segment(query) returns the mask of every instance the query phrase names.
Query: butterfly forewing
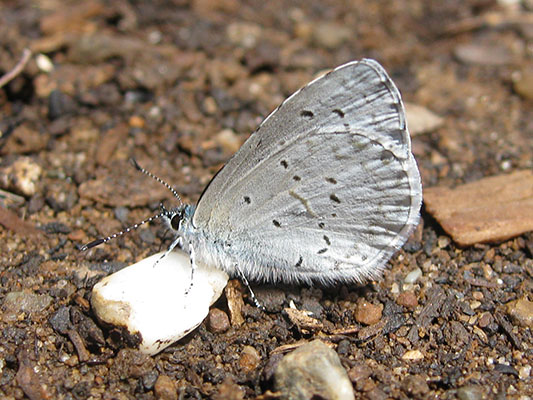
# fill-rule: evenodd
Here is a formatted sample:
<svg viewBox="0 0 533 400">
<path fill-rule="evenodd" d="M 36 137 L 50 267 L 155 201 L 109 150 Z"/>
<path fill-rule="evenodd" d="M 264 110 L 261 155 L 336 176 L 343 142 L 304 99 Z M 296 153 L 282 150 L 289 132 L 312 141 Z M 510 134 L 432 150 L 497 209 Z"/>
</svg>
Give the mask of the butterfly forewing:
<svg viewBox="0 0 533 400">
<path fill-rule="evenodd" d="M 359 280 L 376 276 L 386 261 L 404 242 L 418 219 L 421 197 L 420 181 L 416 164 L 410 152 L 410 143 L 400 94 L 381 66 L 371 59 L 346 64 L 319 78 L 291 96 L 267 118 L 207 187 L 198 204 L 193 219 L 193 225 L 209 237 L 217 238 L 231 245 L 230 255 L 248 277 L 271 280 L 298 281 L 318 280 L 325 282 Z"/>
</svg>

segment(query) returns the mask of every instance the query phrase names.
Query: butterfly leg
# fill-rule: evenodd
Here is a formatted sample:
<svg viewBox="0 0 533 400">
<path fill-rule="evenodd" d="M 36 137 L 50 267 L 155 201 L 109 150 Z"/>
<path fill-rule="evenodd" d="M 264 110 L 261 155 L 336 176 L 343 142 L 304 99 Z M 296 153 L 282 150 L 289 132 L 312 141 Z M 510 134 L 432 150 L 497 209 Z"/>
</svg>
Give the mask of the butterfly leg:
<svg viewBox="0 0 533 400">
<path fill-rule="evenodd" d="M 193 285 L 194 272 L 196 268 L 195 258 L 195 254 L 193 246 L 192 246 L 191 242 L 188 242 L 188 249 L 191 267 L 191 271 L 190 282 L 189 286 L 185 293 L 186 296 L 190 291 L 192 289 Z"/>
<path fill-rule="evenodd" d="M 170 245 L 166 252 L 165 253 L 161 255 L 161 257 L 154 263 L 153 267 L 157 267 L 155 266 L 172 251 L 175 247 L 179 245 L 181 248 L 182 239 L 179 235 Z"/>
<path fill-rule="evenodd" d="M 256 307 L 264 311 L 266 310 L 264 306 L 259 302 L 252 289 L 247 279 L 237 264 L 235 267 L 239 274 L 241 279 L 247 288 L 250 294 L 252 300 Z"/>
</svg>

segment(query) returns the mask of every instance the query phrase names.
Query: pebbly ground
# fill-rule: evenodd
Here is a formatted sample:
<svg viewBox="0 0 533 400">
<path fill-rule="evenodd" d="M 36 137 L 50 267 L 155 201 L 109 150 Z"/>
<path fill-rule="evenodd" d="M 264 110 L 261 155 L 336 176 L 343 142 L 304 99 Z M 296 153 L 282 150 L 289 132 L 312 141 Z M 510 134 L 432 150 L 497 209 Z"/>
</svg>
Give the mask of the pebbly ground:
<svg viewBox="0 0 533 400">
<path fill-rule="evenodd" d="M 120 230 L 153 214 L 162 199 L 173 205 L 169 193 L 136 172 L 127 162 L 130 157 L 174 185 L 186 201 L 195 202 L 213 175 L 273 108 L 317 73 L 350 60 L 368 57 L 380 60 L 398 85 L 405 100 L 429 109 L 442 118 L 440 125 L 412 138 L 424 186 L 450 186 L 533 167 L 533 58 L 533 7 L 531 2 L 463 1 L 246 1 L 73 2 L 49 1 L 5 1 L 0 4 L 0 75 L 12 69 L 27 47 L 34 53 L 22 73 L 0 90 L 0 177 L 2 210 L 0 214 L 0 397 L 10 399 L 86 399 L 218 398 L 275 398 L 272 375 L 280 356 L 297 344 L 320 338 L 336 351 L 354 387 L 356 398 L 380 399 L 393 398 L 525 399 L 533 395 L 532 360 L 533 234 L 527 233 L 502 243 L 458 247 L 423 209 L 421 225 L 406 245 L 391 261 L 382 280 L 359 286 L 329 288 L 253 285 L 267 312 L 255 308 L 237 280 L 231 285 L 244 300 L 240 320 L 229 321 L 227 298 L 221 297 L 207 321 L 187 337 L 153 358 L 131 350 L 126 337 L 96 322 L 89 305 L 92 285 L 105 276 L 166 246 L 164 227 L 154 224 L 83 255 L 77 245 Z M 312 311 L 316 324 L 306 325 L 285 311 L 291 301 L 301 310 Z"/>
</svg>

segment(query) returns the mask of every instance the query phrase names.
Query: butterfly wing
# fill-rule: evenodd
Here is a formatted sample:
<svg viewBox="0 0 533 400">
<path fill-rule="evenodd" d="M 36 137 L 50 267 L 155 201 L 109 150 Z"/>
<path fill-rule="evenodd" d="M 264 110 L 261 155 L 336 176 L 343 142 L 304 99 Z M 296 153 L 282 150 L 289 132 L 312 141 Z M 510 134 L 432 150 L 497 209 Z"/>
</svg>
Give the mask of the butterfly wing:
<svg viewBox="0 0 533 400">
<path fill-rule="evenodd" d="M 292 95 L 270 114 L 209 184 L 199 201 L 193 219 L 193 225 L 205 234 L 208 239 L 225 243 L 227 252 L 246 276 L 252 279 L 293 282 L 306 281 L 359 281 L 379 275 L 385 263 L 395 251 L 401 247 L 418 222 L 422 191 L 418 170 L 411 151 L 404 109 L 399 92 L 383 68 L 373 60 L 346 63 L 315 80 Z"/>
</svg>

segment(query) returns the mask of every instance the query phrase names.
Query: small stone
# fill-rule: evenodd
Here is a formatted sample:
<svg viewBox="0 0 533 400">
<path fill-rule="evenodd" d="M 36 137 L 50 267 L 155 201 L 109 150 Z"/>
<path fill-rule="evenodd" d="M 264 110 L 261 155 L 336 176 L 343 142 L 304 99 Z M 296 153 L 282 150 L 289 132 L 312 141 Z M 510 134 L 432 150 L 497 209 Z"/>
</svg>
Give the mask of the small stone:
<svg viewBox="0 0 533 400">
<path fill-rule="evenodd" d="M 516 93 L 525 99 L 529 100 L 533 100 L 533 69 L 531 69 L 526 71 L 522 71 L 518 76 L 518 77 L 513 80 L 513 87 Z"/>
<path fill-rule="evenodd" d="M 49 140 L 49 136 L 40 132 L 28 124 L 22 123 L 22 124 L 13 129 L 13 131 L 5 140 L 4 144 L 0 150 L 0 154 L 23 154 L 36 153 L 45 148 Z"/>
<path fill-rule="evenodd" d="M 465 64 L 469 64 L 489 66 L 499 66 L 509 64 L 513 58 L 511 53 L 507 48 L 500 45 L 494 44 L 487 45 L 471 43 L 472 44 L 464 44 L 458 45 L 455 49 L 455 55 L 459 61 Z"/>
<path fill-rule="evenodd" d="M 227 274 L 219 269 L 199 264 L 195 270 L 193 284 L 190 285 L 191 270 L 189 256 L 181 251 L 174 251 L 162 258 L 163 253 L 156 254 L 106 277 L 94 286 L 91 299 L 92 308 L 99 319 L 114 326 L 125 327 L 130 334 L 139 336 L 142 340 L 139 347 L 142 352 L 153 355 L 167 347 L 196 328 L 208 314 L 209 306 L 216 301 L 221 294 L 228 280 Z"/>
<path fill-rule="evenodd" d="M 214 115 L 217 111 L 218 107 L 216 102 L 212 96 L 207 96 L 209 97 L 206 97 L 203 103 L 203 107 L 206 113 L 210 115 Z"/>
<path fill-rule="evenodd" d="M 408 361 L 418 361 L 423 359 L 424 357 L 423 353 L 419 350 L 408 350 L 410 351 L 406 351 L 402 357 L 403 360 Z"/>
<path fill-rule="evenodd" d="M 52 209 L 57 212 L 69 210 L 77 203 L 78 199 L 77 192 L 75 186 L 67 181 L 59 181 L 54 184 L 47 187 L 46 198 L 45 200 Z"/>
<path fill-rule="evenodd" d="M 42 168 L 29 157 L 21 157 L 15 161 L 12 165 L 4 168 L 0 171 L 0 183 L 3 189 L 7 190 L 11 190 L 24 196 L 31 197 L 37 192 L 38 183 L 42 174 Z"/>
<path fill-rule="evenodd" d="M 529 378 L 531 375 L 532 366 L 530 365 L 526 365 L 521 367 L 520 367 L 518 371 L 519 378 L 524 380 Z"/>
<path fill-rule="evenodd" d="M 490 242 L 503 241 L 526 232 L 533 230 L 533 213 L 530 212 L 533 207 L 533 171 L 524 170 L 508 174 L 484 178 L 478 181 L 458 186 L 453 189 L 442 187 L 428 188 L 424 190 L 424 200 L 426 209 L 441 225 L 447 233 L 451 235 L 454 241 L 463 247 L 482 242 Z"/>
<path fill-rule="evenodd" d="M 312 34 L 313 41 L 319 46 L 329 49 L 334 49 L 338 47 L 347 40 L 353 38 L 354 32 L 345 24 L 340 24 L 332 22 L 322 22 L 315 25 Z"/>
<path fill-rule="evenodd" d="M 2 318 L 6 321 L 15 321 L 19 313 L 37 313 L 46 309 L 52 302 L 52 297 L 45 294 L 37 294 L 26 290 L 24 291 L 16 291 L 7 293 L 3 299 L 2 308 L 4 312 Z"/>
<path fill-rule="evenodd" d="M 473 298 L 478 301 L 480 301 L 484 299 L 484 297 L 483 293 L 479 291 L 476 291 L 472 293 Z"/>
<path fill-rule="evenodd" d="M 227 37 L 230 43 L 237 45 L 244 48 L 251 48 L 255 47 L 262 34 L 262 30 L 260 26 L 252 23 L 242 22 L 235 22 L 228 25 L 226 32 Z"/>
<path fill-rule="evenodd" d="M 217 334 L 225 332 L 230 328 L 230 323 L 228 315 L 223 311 L 217 308 L 212 308 L 209 312 L 207 319 L 207 327 L 210 332 Z"/>
<path fill-rule="evenodd" d="M 405 107 L 408 125 L 411 136 L 415 136 L 421 134 L 431 132 L 442 126 L 444 121 L 443 118 L 424 107 L 413 103 L 405 103 Z"/>
<path fill-rule="evenodd" d="M 396 300 L 397 304 L 401 305 L 409 309 L 413 309 L 417 307 L 418 305 L 418 300 L 416 296 L 413 292 L 409 291 L 407 291 L 399 294 Z"/>
<path fill-rule="evenodd" d="M 514 322 L 523 327 L 533 327 L 533 302 L 532 302 L 525 298 L 517 299 L 506 304 L 506 310 L 507 312 Z"/>
<path fill-rule="evenodd" d="M 494 320 L 494 319 L 490 313 L 486 312 L 481 315 L 481 316 L 478 320 L 478 326 L 481 328 L 485 328 L 491 324 Z"/>
<path fill-rule="evenodd" d="M 159 375 L 156 382 L 154 386 L 154 391 L 157 399 L 166 400 L 177 400 L 178 396 L 176 387 L 175 383 L 171 378 L 166 375 Z"/>
<path fill-rule="evenodd" d="M 285 356 L 279 363 L 275 371 L 275 389 L 280 392 L 279 399 L 304 400 L 315 398 L 321 398 L 335 400 L 349 400 L 354 399 L 353 387 L 341 363 L 337 353 L 319 340 L 315 340 L 302 346 Z"/>
<path fill-rule="evenodd" d="M 357 305 L 354 313 L 354 317 L 357 322 L 367 325 L 373 325 L 381 320 L 383 308 L 383 304 L 374 305 L 374 304 L 364 301 L 360 301 Z"/>
<path fill-rule="evenodd" d="M 357 365 L 351 368 L 348 372 L 348 376 L 350 380 L 355 386 L 356 390 L 363 391 L 367 382 L 372 374 L 372 369 L 362 363 L 361 365 Z"/>
<path fill-rule="evenodd" d="M 460 400 L 480 400 L 485 398 L 485 394 L 483 389 L 479 386 L 471 385 L 467 385 L 469 386 L 464 386 L 458 389 L 457 392 L 457 398 Z"/>
<path fill-rule="evenodd" d="M 70 318 L 70 307 L 62 306 L 50 317 L 49 321 L 53 329 L 57 332 L 61 334 L 66 335 L 68 330 L 72 325 Z"/>
<path fill-rule="evenodd" d="M 40 53 L 35 56 L 35 61 L 38 68 L 43 72 L 50 73 L 54 68 L 54 67 L 53 63 L 49 57 L 44 54 Z"/>
<path fill-rule="evenodd" d="M 64 93 L 59 90 L 53 90 L 50 94 L 48 98 L 48 117 L 52 120 L 74 113 L 77 106 L 74 99 L 70 96 Z"/>
<path fill-rule="evenodd" d="M 425 396 L 429 391 L 429 387 L 427 383 L 425 378 L 419 375 L 409 375 L 403 379 L 402 384 L 402 388 L 409 396 L 409 398 L 425 398 Z"/>
<path fill-rule="evenodd" d="M 229 378 L 226 378 L 226 380 L 216 387 L 217 392 L 212 396 L 213 400 L 229 400 L 227 399 L 236 400 L 240 400 L 244 399 L 244 393 L 243 389 Z"/>
<path fill-rule="evenodd" d="M 241 141 L 234 131 L 228 129 L 224 129 L 217 134 L 214 138 L 215 142 L 222 147 L 224 151 L 230 154 L 234 154 L 241 146 Z"/>
<path fill-rule="evenodd" d="M 404 280 L 404 283 L 409 284 L 414 284 L 422 275 L 422 270 L 419 268 L 416 269 L 412 271 L 407 274 Z"/>
<path fill-rule="evenodd" d="M 130 117 L 128 123 L 130 127 L 142 129 L 145 125 L 145 121 L 142 117 L 134 115 Z"/>
<path fill-rule="evenodd" d="M 256 349 L 250 346 L 244 346 L 243 350 L 242 350 L 240 359 L 239 360 L 239 364 L 243 372 L 248 373 L 256 370 L 261 360 L 260 356 Z"/>
</svg>

